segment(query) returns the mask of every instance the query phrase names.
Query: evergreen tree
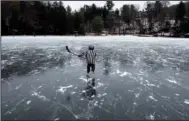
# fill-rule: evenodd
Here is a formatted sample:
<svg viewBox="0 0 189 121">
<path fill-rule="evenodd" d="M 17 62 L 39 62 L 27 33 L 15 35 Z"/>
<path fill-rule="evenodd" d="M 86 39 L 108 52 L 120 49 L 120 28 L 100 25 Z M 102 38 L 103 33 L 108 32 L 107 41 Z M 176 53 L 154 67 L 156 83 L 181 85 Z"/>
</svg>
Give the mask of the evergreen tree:
<svg viewBox="0 0 189 121">
<path fill-rule="evenodd" d="M 94 32 L 98 34 L 100 34 L 103 29 L 103 21 L 101 17 L 100 16 L 96 16 L 92 21 L 92 27 Z"/>
<path fill-rule="evenodd" d="M 109 1 L 106 1 L 106 7 L 107 7 L 110 12 L 114 6 L 114 4 L 111 0 L 107 0 Z"/>
</svg>

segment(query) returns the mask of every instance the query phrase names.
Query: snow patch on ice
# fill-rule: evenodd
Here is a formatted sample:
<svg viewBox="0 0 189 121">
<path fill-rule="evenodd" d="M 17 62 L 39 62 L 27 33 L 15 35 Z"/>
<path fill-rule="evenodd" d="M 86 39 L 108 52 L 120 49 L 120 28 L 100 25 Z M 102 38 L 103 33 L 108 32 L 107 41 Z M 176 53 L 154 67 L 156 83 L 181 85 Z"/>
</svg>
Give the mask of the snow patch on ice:
<svg viewBox="0 0 189 121">
<path fill-rule="evenodd" d="M 93 98 L 96 96 L 94 95 L 90 96 Z"/>
<path fill-rule="evenodd" d="M 53 120 L 55 121 L 60 120 L 58 119 L 60 118 L 56 118 L 56 119 Z"/>
<path fill-rule="evenodd" d="M 31 100 L 30 100 L 25 103 L 28 105 L 31 103 Z"/>
<path fill-rule="evenodd" d="M 98 105 L 98 101 L 95 101 L 94 106 L 97 106 Z"/>
<path fill-rule="evenodd" d="M 71 92 L 71 94 L 75 94 L 77 92 Z"/>
<path fill-rule="evenodd" d="M 137 105 L 137 103 L 135 102 L 133 102 L 133 105 Z"/>
<path fill-rule="evenodd" d="M 169 99 L 171 98 L 166 96 L 161 96 L 162 98 L 170 100 Z"/>
<path fill-rule="evenodd" d="M 84 82 L 88 82 L 88 80 L 82 76 L 83 77 L 78 78 L 80 79 L 84 81 Z"/>
<path fill-rule="evenodd" d="M 82 90 L 82 93 L 85 93 L 86 91 L 87 90 Z"/>
<path fill-rule="evenodd" d="M 147 80 L 144 81 L 146 82 L 148 86 L 157 86 L 151 83 Z"/>
<path fill-rule="evenodd" d="M 118 74 L 122 73 L 118 70 L 115 72 Z"/>
<path fill-rule="evenodd" d="M 107 93 L 102 93 L 104 94 L 98 94 L 97 97 L 99 98 L 107 95 Z"/>
<path fill-rule="evenodd" d="M 154 115 L 150 114 L 148 117 L 147 115 L 147 119 L 152 120 L 156 119 L 154 117 Z"/>
<path fill-rule="evenodd" d="M 175 95 L 178 96 L 180 95 L 176 93 Z"/>
<path fill-rule="evenodd" d="M 151 84 L 146 84 L 149 86 L 155 86 L 157 85 Z"/>
<path fill-rule="evenodd" d="M 34 92 L 33 91 L 32 96 L 35 96 L 39 98 L 40 99 L 45 100 L 43 101 L 48 101 L 49 99 L 45 97 L 45 96 L 40 94 L 36 92 Z"/>
<path fill-rule="evenodd" d="M 103 95 L 102 93 L 102 96 L 106 96 L 107 94 L 108 93 L 104 93 Z"/>
<path fill-rule="evenodd" d="M 21 85 L 16 86 L 15 90 L 16 88 L 16 90 L 20 88 L 23 84 L 19 84 Z"/>
<path fill-rule="evenodd" d="M 127 72 L 124 72 L 119 76 L 123 77 L 128 75 L 132 75 L 131 74 Z"/>
<path fill-rule="evenodd" d="M 138 74 L 138 75 L 145 76 L 145 74 L 143 70 L 141 68 Z"/>
<path fill-rule="evenodd" d="M 156 100 L 153 96 L 149 96 L 150 99 L 156 102 L 157 102 L 157 98 Z"/>
<path fill-rule="evenodd" d="M 128 90 L 128 92 L 133 92 L 133 90 Z"/>
<path fill-rule="evenodd" d="M 70 85 L 68 86 L 60 86 L 59 89 L 56 90 L 56 92 L 60 92 L 61 94 L 65 94 L 64 93 L 68 88 L 72 88 L 73 86 L 74 85 Z"/>
<path fill-rule="evenodd" d="M 9 61 L 7 60 L 1 60 L 1 65 L 3 65 L 7 63 Z"/>
<path fill-rule="evenodd" d="M 177 84 L 176 80 L 170 79 L 166 79 L 168 82 L 172 83 Z"/>
<path fill-rule="evenodd" d="M 189 100 L 187 98 L 186 100 L 185 98 L 184 103 L 189 105 Z"/>
<path fill-rule="evenodd" d="M 37 89 L 39 89 L 43 87 L 43 86 L 40 85 Z"/>
<path fill-rule="evenodd" d="M 4 115 L 11 114 L 12 112 L 11 111 L 7 111 Z"/>
<path fill-rule="evenodd" d="M 136 93 L 135 96 L 137 98 L 141 95 L 138 93 Z"/>
<path fill-rule="evenodd" d="M 93 88 L 97 89 L 95 88 L 99 88 L 103 86 L 104 86 L 104 84 L 99 82 L 98 82 L 96 87 Z"/>
</svg>

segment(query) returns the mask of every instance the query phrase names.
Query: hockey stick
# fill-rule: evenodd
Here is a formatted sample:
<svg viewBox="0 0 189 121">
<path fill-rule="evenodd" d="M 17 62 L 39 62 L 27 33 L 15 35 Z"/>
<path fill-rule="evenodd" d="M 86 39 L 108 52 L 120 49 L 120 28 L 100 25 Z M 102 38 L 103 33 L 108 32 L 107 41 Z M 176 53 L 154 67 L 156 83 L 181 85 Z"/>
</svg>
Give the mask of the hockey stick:
<svg viewBox="0 0 189 121">
<path fill-rule="evenodd" d="M 74 55 L 78 56 L 80 56 L 76 54 L 71 52 L 68 47 L 69 46 L 66 46 L 66 50 L 70 53 Z"/>
</svg>

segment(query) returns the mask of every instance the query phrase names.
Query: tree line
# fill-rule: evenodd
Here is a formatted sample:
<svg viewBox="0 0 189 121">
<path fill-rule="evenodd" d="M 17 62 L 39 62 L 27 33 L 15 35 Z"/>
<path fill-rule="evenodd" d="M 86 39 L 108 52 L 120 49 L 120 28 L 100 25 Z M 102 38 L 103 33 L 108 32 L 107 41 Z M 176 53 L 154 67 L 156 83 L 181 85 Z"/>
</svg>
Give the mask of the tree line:
<svg viewBox="0 0 189 121">
<path fill-rule="evenodd" d="M 144 34 L 148 34 L 160 32 L 167 32 L 172 31 L 176 34 L 181 33 L 189 33 L 189 2 L 180 2 L 179 4 L 170 6 L 169 1 L 162 1 L 146 2 L 145 10 L 139 11 L 139 5 L 130 5 L 124 4 L 121 8 L 113 10 L 114 5 L 113 1 L 107 1 L 103 7 L 98 7 L 94 4 L 90 5 L 85 5 L 78 10 L 79 11 L 74 10 L 74 12 L 70 6 L 64 6 L 63 1 L 53 1 L 55 2 L 47 1 L 2 1 L 1 23 L 2 27 L 2 35 L 72 35 L 77 33 L 81 35 L 85 35 L 87 33 L 92 33 L 101 34 L 103 30 L 106 30 L 108 33 L 113 34 L 117 31 L 117 33 L 121 33 L 125 34 L 130 32 Z"/>
</svg>

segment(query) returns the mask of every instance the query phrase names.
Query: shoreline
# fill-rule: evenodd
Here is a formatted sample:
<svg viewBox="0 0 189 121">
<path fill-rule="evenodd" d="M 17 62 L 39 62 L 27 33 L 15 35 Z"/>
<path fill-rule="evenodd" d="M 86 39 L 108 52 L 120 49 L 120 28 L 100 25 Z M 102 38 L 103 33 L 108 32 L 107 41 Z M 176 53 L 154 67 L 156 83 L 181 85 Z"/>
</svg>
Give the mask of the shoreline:
<svg viewBox="0 0 189 121">
<path fill-rule="evenodd" d="M 129 36 L 144 37 L 159 37 L 174 38 L 189 38 L 188 36 L 177 36 L 163 35 L 158 35 L 154 36 L 156 35 L 146 34 L 127 34 L 123 35 L 115 34 L 111 34 L 103 35 L 105 34 L 97 35 L 92 34 L 88 34 L 86 35 L 76 35 L 78 36 L 74 35 L 1 35 L 1 37 L 7 37 L 14 36 L 12 37 L 23 36 L 23 37 L 26 36 L 24 37 L 30 36 L 37 37 L 41 37 L 41 36 L 45 37 L 48 36 L 46 37 L 51 36 L 55 36 L 70 37 L 86 37 L 84 36 L 88 37 L 92 36 L 93 37 L 101 37 L 114 36 L 118 36 L 116 37 L 123 36 Z"/>
</svg>

